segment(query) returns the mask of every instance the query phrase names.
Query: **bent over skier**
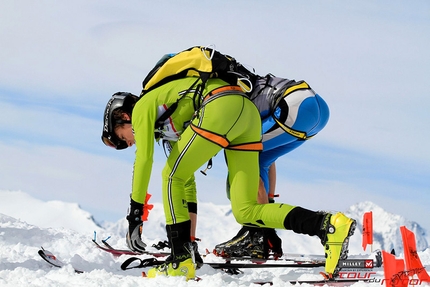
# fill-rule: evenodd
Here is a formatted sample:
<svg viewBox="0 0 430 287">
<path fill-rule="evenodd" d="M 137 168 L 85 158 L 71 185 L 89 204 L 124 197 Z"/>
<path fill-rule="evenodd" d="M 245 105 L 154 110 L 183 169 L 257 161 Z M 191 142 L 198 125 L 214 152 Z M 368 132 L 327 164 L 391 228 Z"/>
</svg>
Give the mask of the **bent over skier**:
<svg viewBox="0 0 430 287">
<path fill-rule="evenodd" d="M 252 84 L 253 88 L 248 96 L 258 108 L 262 122 L 262 139 L 263 149 L 259 156 L 260 183 L 258 197 L 258 203 L 264 203 L 274 202 L 274 197 L 276 177 L 275 161 L 298 147 L 314 136 L 324 128 L 328 121 L 329 115 L 329 109 L 325 101 L 317 94 L 310 87 L 305 81 L 296 81 L 278 77 L 270 74 L 263 77 L 256 75 L 255 80 Z M 214 253 L 226 257 L 238 257 L 249 256 L 255 258 L 268 258 L 270 251 L 275 258 L 282 256 L 282 243 L 274 229 L 245 226 L 231 239 L 215 246 Z"/>
<path fill-rule="evenodd" d="M 127 217 L 129 224 L 127 242 L 130 248 L 136 251 L 144 251 L 145 244 L 141 241 L 142 225 L 141 216 L 151 173 L 153 160 L 155 123 L 158 117 L 172 104 L 177 103 L 178 107 L 169 119 L 169 127 L 163 130 L 170 136 L 178 139 L 173 146 L 162 173 L 162 192 L 167 234 L 171 247 L 171 254 L 164 265 L 149 270 L 148 276 L 153 277 L 159 274 L 174 276 L 184 276 L 188 279 L 195 277 L 194 251 L 190 239 L 190 230 L 191 226 L 184 185 L 197 169 L 222 149 L 224 149 L 228 165 L 231 205 L 233 214 L 238 223 L 246 226 L 268 228 L 286 229 L 320 238 L 326 253 L 326 264 L 325 269 L 328 274 L 335 274 L 339 259 L 346 256 L 348 240 L 355 228 L 355 221 L 340 213 L 333 214 L 313 211 L 300 207 L 281 203 L 257 204 L 257 196 L 259 180 L 259 152 L 262 148 L 260 115 L 256 107 L 242 91 L 240 87 L 231 85 L 220 79 L 214 78 L 207 81 L 196 102 L 194 89 L 190 89 L 196 82 L 196 78 L 184 77 L 164 84 L 149 92 L 137 102 L 137 97 L 127 93 L 116 94 L 109 101 L 106 107 L 104 117 L 104 143 L 114 147 L 125 143 L 128 147 L 136 143 L 136 154 L 134 166 L 130 211 Z"/>
</svg>

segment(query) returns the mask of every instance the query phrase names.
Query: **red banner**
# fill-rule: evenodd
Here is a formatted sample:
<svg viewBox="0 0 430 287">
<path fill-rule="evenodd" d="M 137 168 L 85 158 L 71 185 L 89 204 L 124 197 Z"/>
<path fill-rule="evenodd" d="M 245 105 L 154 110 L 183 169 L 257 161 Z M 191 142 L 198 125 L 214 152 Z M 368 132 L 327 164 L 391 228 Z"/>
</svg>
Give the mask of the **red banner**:
<svg viewBox="0 0 430 287">
<path fill-rule="evenodd" d="M 401 226 L 400 229 L 402 237 L 405 257 L 406 267 L 406 271 L 409 276 L 417 275 L 421 281 L 430 282 L 430 277 L 425 268 L 422 264 L 417 252 L 416 244 L 415 235 L 412 231 L 408 230 L 405 226 Z"/>
<path fill-rule="evenodd" d="M 373 244 L 373 218 L 372 211 L 368 212 L 366 212 L 363 216 L 363 226 L 362 235 L 363 233 L 362 244 L 363 250 L 366 250 L 367 245 L 369 244 Z"/>
<path fill-rule="evenodd" d="M 384 279 L 387 287 L 407 287 L 409 282 L 409 278 L 404 270 L 405 268 L 405 264 L 403 259 L 396 259 L 395 256 L 385 251 L 382 251 L 383 263 L 384 275 Z"/>
</svg>

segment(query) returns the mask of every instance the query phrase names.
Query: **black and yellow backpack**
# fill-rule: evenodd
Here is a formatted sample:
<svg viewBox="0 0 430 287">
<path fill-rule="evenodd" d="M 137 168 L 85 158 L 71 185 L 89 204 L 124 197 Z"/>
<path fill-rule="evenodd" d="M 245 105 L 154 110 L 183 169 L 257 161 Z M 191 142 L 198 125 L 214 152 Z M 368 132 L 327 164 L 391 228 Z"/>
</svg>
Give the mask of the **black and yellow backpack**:
<svg viewBox="0 0 430 287">
<path fill-rule="evenodd" d="M 249 94 L 252 90 L 252 85 L 256 80 L 257 76 L 246 68 L 232 57 L 221 53 L 212 46 L 195 46 L 175 54 L 167 54 L 162 57 L 144 79 L 142 84 L 143 88 L 140 97 L 142 97 L 150 91 L 168 82 L 185 77 L 196 77 L 196 81 L 188 90 L 195 89 L 195 96 L 200 95 L 204 88 L 205 84 L 209 78 L 219 78 L 225 81 L 231 85 L 237 85 L 241 87 L 245 94 Z M 172 115 L 175 110 L 180 99 L 170 106 L 157 120 L 155 127 L 156 129 L 161 128 L 165 120 Z M 202 80 L 198 85 L 199 80 Z"/>
<path fill-rule="evenodd" d="M 232 85 L 240 85 L 245 92 L 249 92 L 252 88 L 252 82 L 256 80 L 256 75 L 247 69 L 232 57 L 221 53 L 213 48 L 213 46 L 195 46 L 175 54 L 167 54 L 163 56 L 145 78 L 142 84 L 143 88 L 140 96 L 144 96 L 148 92 L 170 81 L 177 79 L 192 76 L 202 80 L 202 89 L 208 79 L 213 77 L 220 78 Z"/>
</svg>

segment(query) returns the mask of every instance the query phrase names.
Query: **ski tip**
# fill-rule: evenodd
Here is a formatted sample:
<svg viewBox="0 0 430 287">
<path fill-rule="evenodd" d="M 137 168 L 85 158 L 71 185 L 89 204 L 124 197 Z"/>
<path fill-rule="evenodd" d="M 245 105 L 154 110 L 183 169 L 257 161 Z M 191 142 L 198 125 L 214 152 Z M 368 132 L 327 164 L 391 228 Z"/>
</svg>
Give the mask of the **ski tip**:
<svg viewBox="0 0 430 287">
<path fill-rule="evenodd" d="M 44 249 L 42 249 L 38 251 L 38 253 L 40 256 L 44 256 L 55 261 L 57 260 L 56 256 L 54 255 L 49 251 Z"/>
</svg>

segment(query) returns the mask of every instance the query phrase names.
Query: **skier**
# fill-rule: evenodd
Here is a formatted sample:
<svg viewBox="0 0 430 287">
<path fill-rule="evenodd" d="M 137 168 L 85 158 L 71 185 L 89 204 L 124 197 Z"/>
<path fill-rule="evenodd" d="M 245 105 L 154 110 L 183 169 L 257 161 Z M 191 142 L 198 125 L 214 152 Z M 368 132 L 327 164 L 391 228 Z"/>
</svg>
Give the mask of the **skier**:
<svg viewBox="0 0 430 287">
<path fill-rule="evenodd" d="M 103 140 L 105 144 L 118 148 L 136 144 L 136 150 L 130 208 L 127 218 L 129 222 L 127 241 L 130 248 L 137 251 L 144 251 L 145 244 L 141 241 L 142 225 L 141 216 L 152 168 L 154 143 L 154 127 L 157 118 L 181 96 L 177 110 L 172 115 L 162 131 L 167 138 L 177 137 L 162 173 L 162 192 L 167 234 L 171 247 L 171 255 L 164 265 L 149 270 L 148 276 L 153 277 L 159 274 L 174 276 L 184 276 L 188 279 L 195 277 L 194 251 L 190 238 L 191 225 L 185 192 L 187 182 L 196 170 L 218 152 L 224 149 L 228 166 L 231 204 L 233 213 L 237 221 L 242 225 L 255 227 L 287 229 L 295 232 L 319 237 L 325 248 L 327 258 L 325 269 L 328 274 L 335 274 L 339 258 L 346 255 L 348 239 L 352 234 L 355 227 L 355 221 L 340 213 L 333 214 L 308 210 L 301 207 L 278 203 L 264 204 L 257 204 L 259 164 L 259 153 L 262 149 L 261 136 L 262 125 L 259 113 L 254 104 L 243 93 L 240 87 L 230 85 L 220 79 L 214 78 L 208 80 L 196 105 L 193 92 L 189 88 L 196 82 L 196 78 L 188 77 L 166 83 L 148 93 L 137 101 L 137 97 L 130 94 L 115 94 L 109 101 L 106 107 L 104 117 Z"/>
<path fill-rule="evenodd" d="M 303 81 L 298 82 L 278 77 L 269 74 L 264 77 L 258 75 L 254 83 L 252 92 L 249 96 L 258 108 L 262 122 L 262 137 L 263 149 L 259 156 L 260 180 L 258 199 L 258 203 L 265 203 L 274 202 L 276 175 L 275 161 L 281 156 L 290 152 L 304 143 L 325 127 L 329 117 L 329 108 L 323 99 L 311 89 L 307 83 Z M 267 258 L 271 249 L 275 258 L 282 255 L 282 243 L 274 229 L 244 226 L 232 239 L 217 245 L 214 250 L 216 254 L 228 257 L 235 257 L 250 256 L 256 258 Z"/>
</svg>

